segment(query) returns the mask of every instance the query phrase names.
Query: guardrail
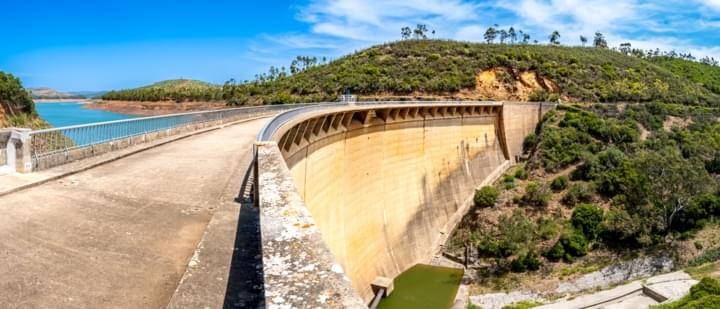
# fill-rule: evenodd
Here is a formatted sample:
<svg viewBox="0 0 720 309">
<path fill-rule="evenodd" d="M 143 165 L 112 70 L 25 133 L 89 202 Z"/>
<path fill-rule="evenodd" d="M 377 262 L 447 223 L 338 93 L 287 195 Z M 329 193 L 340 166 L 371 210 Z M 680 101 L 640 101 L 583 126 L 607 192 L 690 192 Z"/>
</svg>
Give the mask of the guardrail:
<svg viewBox="0 0 720 309">
<path fill-rule="evenodd" d="M 290 120 L 301 114 L 326 109 L 330 107 L 357 106 L 372 106 L 395 105 L 435 105 L 442 104 L 465 105 L 487 104 L 492 105 L 502 105 L 502 102 L 494 101 L 361 101 L 363 102 L 345 103 L 339 103 L 335 102 L 331 103 L 313 104 L 309 106 L 287 110 L 277 115 L 262 128 L 257 137 L 257 142 L 270 141 L 277 130 Z"/>
<path fill-rule="evenodd" d="M 39 166 L 39 162 L 45 158 L 68 155 L 72 152 L 76 152 L 117 141 L 129 140 L 128 144 L 134 144 L 146 141 L 143 136 L 154 133 L 188 126 L 217 123 L 227 120 L 237 120 L 247 118 L 251 118 L 270 113 L 315 104 L 299 104 L 295 105 L 271 105 L 252 107 L 234 108 L 210 111 L 191 112 L 167 115 L 135 118 L 104 122 L 30 131 L 30 148 L 33 170 L 58 165 L 54 163 L 49 166 Z"/>
</svg>

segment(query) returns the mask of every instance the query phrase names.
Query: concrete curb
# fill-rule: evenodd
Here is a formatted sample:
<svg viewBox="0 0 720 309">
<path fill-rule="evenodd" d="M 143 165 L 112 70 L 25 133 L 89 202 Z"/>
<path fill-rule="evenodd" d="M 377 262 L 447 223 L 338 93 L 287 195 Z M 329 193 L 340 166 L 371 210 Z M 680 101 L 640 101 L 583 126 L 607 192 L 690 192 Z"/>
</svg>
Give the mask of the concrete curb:
<svg viewBox="0 0 720 309">
<path fill-rule="evenodd" d="M 272 117 L 272 115 L 267 115 L 233 121 L 228 123 L 183 134 L 170 137 L 157 143 L 152 143 L 145 145 L 140 144 L 138 148 L 124 153 L 119 153 L 115 155 L 91 164 L 74 168 L 62 173 L 14 187 L 6 190 L 0 191 L 0 197 L 32 188 L 48 182 L 56 180 L 101 166 L 129 156 L 162 146 L 169 143 L 205 133 L 221 129 L 225 127 L 239 124 L 260 119 Z"/>
</svg>

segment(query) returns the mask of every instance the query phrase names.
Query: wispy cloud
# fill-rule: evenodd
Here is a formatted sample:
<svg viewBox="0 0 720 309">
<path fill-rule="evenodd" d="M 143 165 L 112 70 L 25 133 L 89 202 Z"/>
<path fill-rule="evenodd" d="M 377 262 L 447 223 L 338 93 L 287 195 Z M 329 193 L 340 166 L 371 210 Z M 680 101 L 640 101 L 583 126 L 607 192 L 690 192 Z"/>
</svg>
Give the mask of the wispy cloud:
<svg viewBox="0 0 720 309">
<path fill-rule="evenodd" d="M 720 11 L 720 0 L 668 0 L 660 1 L 638 0 L 618 0 L 614 1 L 596 0 L 490 0 L 486 1 L 468 0 L 311 0 L 305 5 L 297 8 L 296 19 L 309 27 L 306 32 L 263 34 L 246 56 L 266 65 L 283 66 L 296 55 L 312 55 L 333 58 L 376 44 L 400 39 L 400 28 L 424 23 L 437 33 L 436 37 L 469 41 L 483 41 L 484 33 L 489 26 L 496 24 L 503 28 L 513 27 L 531 35 L 531 39 L 545 43 L 550 32 L 559 30 L 562 44 L 579 45 L 579 35 L 591 38 L 598 31 L 603 33 L 612 47 L 629 41 L 636 48 L 649 49 L 674 50 L 685 53 L 689 52 L 698 57 L 711 56 L 720 59 L 720 38 L 715 33 L 720 26 L 720 21 L 716 10 Z"/>
<path fill-rule="evenodd" d="M 715 46 L 720 44 L 713 31 L 720 26 L 720 21 L 711 10 L 720 10 L 720 0 L 695 0 L 691 1 L 675 0 L 656 1 L 640 0 L 522 0 L 518 1 L 502 0 L 479 1 L 461 0 L 410 0 L 406 1 L 381 0 L 312 0 L 298 11 L 298 19 L 310 25 L 310 33 L 304 34 L 304 40 L 324 38 L 323 42 L 339 46 L 348 45 L 355 49 L 360 44 L 368 45 L 398 39 L 400 27 L 426 23 L 430 29 L 436 29 L 439 37 L 463 40 L 481 41 L 485 30 L 492 24 L 524 30 L 532 35 L 534 39 L 544 42 L 548 33 L 556 29 L 562 34 L 561 42 L 568 44 L 578 44 L 580 34 L 590 38 L 596 31 L 604 33 L 612 46 L 628 41 L 639 47 L 648 48 L 674 49 L 685 52 L 690 51 L 720 57 Z M 336 52 L 344 49 L 336 47 Z"/>
<path fill-rule="evenodd" d="M 700 2 L 709 8 L 719 11 L 720 11 L 720 0 L 701 0 Z"/>
</svg>

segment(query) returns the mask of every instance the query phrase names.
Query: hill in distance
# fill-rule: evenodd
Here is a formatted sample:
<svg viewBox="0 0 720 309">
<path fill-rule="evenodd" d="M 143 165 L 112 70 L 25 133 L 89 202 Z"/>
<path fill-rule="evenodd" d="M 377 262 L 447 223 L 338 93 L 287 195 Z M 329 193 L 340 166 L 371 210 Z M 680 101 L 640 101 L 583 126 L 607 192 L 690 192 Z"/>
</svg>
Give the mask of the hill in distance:
<svg viewBox="0 0 720 309">
<path fill-rule="evenodd" d="M 554 100 L 593 102 L 647 102 L 656 101 L 697 105 L 720 105 L 717 79 L 696 77 L 719 72 L 717 67 L 676 59 L 681 65 L 671 65 L 660 61 L 656 62 L 626 55 L 616 51 L 598 48 L 516 44 L 491 44 L 436 40 L 408 40 L 374 46 L 325 64 L 317 65 L 317 61 L 304 59 L 294 75 L 272 67 L 269 74 L 262 74 L 254 81 L 239 84 L 227 83 L 222 88 L 195 81 L 184 81 L 194 86 L 182 87 L 183 82 L 168 81 L 145 87 L 107 93 L 103 98 L 108 100 L 151 101 L 172 99 L 179 101 L 208 100 L 224 100 L 231 105 L 250 105 L 334 101 L 346 88 L 363 100 L 396 99 L 509 100 L 533 101 Z M 691 67 L 703 73 L 685 73 L 673 66 Z"/>
<path fill-rule="evenodd" d="M 86 97 L 81 95 L 76 94 L 61 92 L 54 89 L 49 88 L 45 87 L 38 88 L 28 88 L 33 99 L 82 99 Z"/>
<path fill-rule="evenodd" d="M 88 98 L 98 98 L 108 92 L 109 91 L 70 91 L 66 93 L 74 96 L 78 96 Z"/>
<path fill-rule="evenodd" d="M 221 87 L 203 81 L 186 79 L 177 79 L 173 80 L 167 80 L 158 82 L 150 85 L 137 88 L 114 91 L 110 91 L 100 96 L 104 100 L 142 101 L 175 101 L 179 102 L 186 101 L 217 101 L 222 99 Z"/>
</svg>

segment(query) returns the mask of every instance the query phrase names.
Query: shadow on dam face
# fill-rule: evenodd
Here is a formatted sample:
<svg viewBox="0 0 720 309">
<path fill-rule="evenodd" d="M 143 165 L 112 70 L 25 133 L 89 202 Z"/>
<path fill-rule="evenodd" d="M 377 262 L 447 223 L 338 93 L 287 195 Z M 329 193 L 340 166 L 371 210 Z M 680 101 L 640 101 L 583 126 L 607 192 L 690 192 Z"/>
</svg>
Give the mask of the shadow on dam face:
<svg viewBox="0 0 720 309">
<path fill-rule="evenodd" d="M 469 208 L 474 189 L 492 182 L 509 167 L 525 136 L 533 131 L 543 111 L 539 104 L 520 104 L 507 107 L 503 104 L 481 102 L 475 105 L 441 106 L 397 107 L 372 109 L 357 107 L 312 114 L 291 123 L 278 133 L 275 146 L 261 144 L 264 164 L 260 171 L 268 180 L 280 177 L 282 186 L 292 183 L 290 191 L 272 191 L 277 185 L 267 182 L 267 191 L 261 186 L 261 199 L 275 207 L 279 198 L 296 196 L 318 230 L 314 235 L 323 241 L 317 250 L 331 253 L 333 260 L 342 266 L 341 273 L 347 274 L 354 289 L 366 303 L 373 296 L 370 284 L 377 276 L 394 277 L 416 264 L 430 261 L 447 236 Z M 263 246 L 275 253 L 292 252 L 263 241 Z M 268 212 L 274 221 L 283 222 L 281 208 L 272 208 L 275 212 Z M 278 236 L 272 226 L 263 225 L 263 231 Z M 284 170 L 271 163 L 283 161 Z M 286 225 L 287 231 L 300 230 Z M 309 255 L 316 248 L 307 248 Z"/>
<path fill-rule="evenodd" d="M 364 126 L 356 122 L 350 124 L 349 130 L 327 135 L 310 143 L 305 147 L 286 157 L 301 195 L 316 221 L 324 239 L 339 262 L 348 273 L 356 290 L 366 299 L 371 297 L 370 283 L 377 276 L 393 277 L 417 263 L 428 261 L 435 251 L 435 244 L 448 224 L 464 205 L 476 186 L 486 179 L 506 161 L 497 134 L 498 118 L 492 114 L 470 118 L 449 118 L 376 124 Z"/>
</svg>

